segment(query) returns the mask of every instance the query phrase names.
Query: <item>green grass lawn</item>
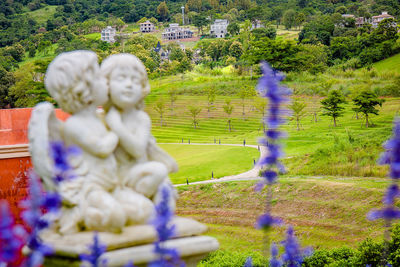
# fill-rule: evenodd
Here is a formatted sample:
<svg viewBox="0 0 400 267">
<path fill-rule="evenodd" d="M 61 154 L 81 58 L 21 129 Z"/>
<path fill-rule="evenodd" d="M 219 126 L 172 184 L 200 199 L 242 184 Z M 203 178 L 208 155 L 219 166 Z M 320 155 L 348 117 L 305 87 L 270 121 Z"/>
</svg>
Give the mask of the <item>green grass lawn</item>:
<svg viewBox="0 0 400 267">
<path fill-rule="evenodd" d="M 101 38 L 101 33 L 92 33 L 90 34 L 84 35 L 85 38 L 92 40 L 100 40 Z"/>
<path fill-rule="evenodd" d="M 49 5 L 44 7 L 33 11 L 27 12 L 27 15 L 31 17 L 33 19 L 38 22 L 39 25 L 45 26 L 47 21 L 47 20 L 52 18 L 56 11 L 57 6 L 53 6 Z"/>
<path fill-rule="evenodd" d="M 373 66 L 376 70 L 381 71 L 391 71 L 395 72 L 400 73 L 400 54 L 398 54 L 391 57 L 373 64 Z"/>
<path fill-rule="evenodd" d="M 188 145 L 160 144 L 160 146 L 170 154 L 177 161 L 179 168 L 178 172 L 169 176 L 174 184 L 179 184 L 186 183 L 187 178 L 189 182 L 193 182 L 211 179 L 211 174 L 213 171 L 214 178 L 218 178 L 241 173 L 249 170 L 253 168 L 253 159 L 257 160 L 259 156 L 258 150 L 254 148 L 246 147 L 221 146 L 217 145 Z"/>
<path fill-rule="evenodd" d="M 371 222 L 366 219 L 366 214 L 372 209 L 380 207 L 384 189 L 389 183 L 388 179 L 366 178 L 346 178 L 334 177 L 321 179 L 315 178 L 299 178 L 283 177 L 273 188 L 273 198 L 272 214 L 280 217 L 288 224 L 293 225 L 302 245 L 312 246 L 316 249 L 321 248 L 331 248 L 345 246 L 355 247 L 363 240 L 368 237 L 378 240 L 382 238 L 383 228 L 383 222 L 379 221 Z M 190 217 L 209 225 L 209 230 L 207 234 L 218 239 L 223 251 L 246 253 L 251 250 L 262 254 L 264 248 L 263 241 L 265 240 L 263 232 L 254 228 L 256 220 L 264 211 L 266 189 L 260 193 L 254 191 L 255 180 L 246 182 L 230 182 L 179 187 L 179 197 L 177 207 L 177 215 Z M 270 234 L 270 241 L 280 242 L 283 238 L 286 227 L 274 227 Z"/>
</svg>

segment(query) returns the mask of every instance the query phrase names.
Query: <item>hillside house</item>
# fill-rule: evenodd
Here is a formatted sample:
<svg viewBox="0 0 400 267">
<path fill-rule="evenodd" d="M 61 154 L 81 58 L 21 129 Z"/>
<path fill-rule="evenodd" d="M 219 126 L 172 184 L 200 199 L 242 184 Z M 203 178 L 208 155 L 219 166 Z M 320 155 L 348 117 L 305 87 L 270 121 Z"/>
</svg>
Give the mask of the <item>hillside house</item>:
<svg viewBox="0 0 400 267">
<path fill-rule="evenodd" d="M 101 40 L 106 42 L 111 43 L 115 42 L 116 29 L 110 26 L 107 26 L 106 28 L 101 31 Z"/>
<path fill-rule="evenodd" d="M 169 53 L 171 53 L 167 50 L 164 50 L 161 45 L 159 41 L 154 49 L 154 51 L 160 55 L 160 58 L 162 62 L 164 61 L 168 61 L 169 59 Z"/>
<path fill-rule="evenodd" d="M 261 28 L 265 28 L 265 25 L 259 20 L 254 20 L 256 21 L 252 23 L 251 30 Z"/>
<path fill-rule="evenodd" d="M 226 36 L 227 32 L 227 28 L 229 24 L 228 20 L 224 19 L 217 19 L 213 22 L 215 23 L 211 25 L 210 34 L 212 36 L 218 38 L 223 38 Z"/>
<path fill-rule="evenodd" d="M 394 19 L 395 18 L 391 15 L 387 13 L 389 12 L 382 12 L 382 14 L 377 16 L 373 16 L 372 19 L 372 26 L 373 28 L 377 28 L 379 23 L 385 19 L 389 19 L 390 18 Z M 395 24 L 394 26 L 396 26 Z"/>
<path fill-rule="evenodd" d="M 193 33 L 189 28 L 181 27 L 176 23 L 172 23 L 174 24 L 169 24 L 169 27 L 165 29 L 163 33 L 162 34 L 162 39 L 167 40 L 174 40 L 181 39 L 192 38 L 193 37 Z"/>
<path fill-rule="evenodd" d="M 149 21 L 145 21 L 147 22 L 140 23 L 140 32 L 146 33 L 147 32 L 153 32 L 155 29 L 155 25 Z"/>
</svg>

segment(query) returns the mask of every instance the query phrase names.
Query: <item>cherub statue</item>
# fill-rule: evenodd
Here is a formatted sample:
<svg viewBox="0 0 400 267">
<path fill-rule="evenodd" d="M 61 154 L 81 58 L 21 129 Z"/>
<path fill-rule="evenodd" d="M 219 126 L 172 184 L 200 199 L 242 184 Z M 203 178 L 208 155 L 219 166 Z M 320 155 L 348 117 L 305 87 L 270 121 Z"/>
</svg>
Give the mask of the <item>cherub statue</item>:
<svg viewBox="0 0 400 267">
<path fill-rule="evenodd" d="M 121 98 L 113 97 L 106 117 L 107 124 L 96 110 L 98 106 L 105 105 L 108 100 L 108 85 L 116 91 L 122 87 L 117 86 L 122 68 L 117 71 L 104 71 L 110 75 L 107 80 L 101 75 L 96 54 L 89 51 L 74 51 L 58 55 L 49 66 L 46 74 L 45 85 L 50 94 L 64 111 L 72 114 L 64 124 L 55 118 L 53 105 L 47 103 L 39 104 L 33 111 L 29 129 L 30 149 L 35 169 L 43 179 L 47 188 L 59 190 L 64 202 L 63 214 L 59 220 L 59 233 L 70 233 L 82 230 L 117 231 L 128 224 L 146 223 L 152 214 L 153 204 L 150 198 L 154 199 L 157 186 L 166 181 L 168 172 L 176 169 L 176 163 L 164 152 L 155 145 L 150 133 L 150 120 L 142 110 L 123 105 L 130 94 L 122 92 Z M 51 163 L 48 153 L 49 141 L 62 139 L 66 145 L 78 145 L 82 151 L 81 155 L 73 158 L 71 162 L 76 178 L 62 182 L 57 188 L 51 179 L 52 174 Z M 141 82 L 148 85 L 146 71 L 137 76 Z M 127 103 L 135 104 L 143 101 L 144 94 L 139 93 L 140 97 Z M 132 122 L 128 123 L 127 115 L 131 115 Z M 129 69 L 144 71 L 140 67 Z M 132 81 L 132 85 L 136 85 L 136 81 Z M 139 85 L 138 90 L 143 91 Z"/>
<path fill-rule="evenodd" d="M 145 96 L 149 93 L 150 88 L 145 67 L 141 61 L 136 57 L 130 54 L 119 54 L 111 56 L 104 60 L 101 66 L 101 70 L 102 76 L 106 78 L 109 88 L 110 102 L 106 109 L 106 122 L 109 127 L 119 137 L 119 145 L 115 152 L 116 157 L 118 162 L 119 174 L 122 179 L 124 184 L 134 189 L 147 197 L 152 198 L 155 194 L 160 184 L 166 180 L 168 173 L 177 171 L 177 164 L 173 159 L 156 145 L 154 137 L 151 134 L 151 121 L 149 116 L 143 110 Z"/>
</svg>

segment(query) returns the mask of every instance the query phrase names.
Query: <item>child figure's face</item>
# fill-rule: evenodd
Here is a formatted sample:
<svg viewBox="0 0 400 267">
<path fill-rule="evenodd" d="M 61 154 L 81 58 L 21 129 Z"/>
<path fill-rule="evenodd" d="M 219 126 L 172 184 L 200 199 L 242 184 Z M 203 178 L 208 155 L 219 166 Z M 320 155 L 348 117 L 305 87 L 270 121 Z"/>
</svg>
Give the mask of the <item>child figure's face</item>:
<svg viewBox="0 0 400 267">
<path fill-rule="evenodd" d="M 118 67 L 113 70 L 110 76 L 110 83 L 109 81 L 111 101 L 113 102 L 113 104 L 122 109 L 136 105 L 142 98 L 142 86 L 141 82 L 142 78 L 141 74 L 137 71 L 135 71 L 131 68 L 125 67 Z"/>
<path fill-rule="evenodd" d="M 85 75 L 89 77 L 89 78 L 92 82 L 92 87 L 91 89 L 94 102 L 95 105 L 102 105 L 106 103 L 108 99 L 108 95 L 107 97 L 108 91 L 107 86 L 106 79 L 101 76 L 99 72 L 99 67 L 97 64 L 86 70 Z"/>
</svg>

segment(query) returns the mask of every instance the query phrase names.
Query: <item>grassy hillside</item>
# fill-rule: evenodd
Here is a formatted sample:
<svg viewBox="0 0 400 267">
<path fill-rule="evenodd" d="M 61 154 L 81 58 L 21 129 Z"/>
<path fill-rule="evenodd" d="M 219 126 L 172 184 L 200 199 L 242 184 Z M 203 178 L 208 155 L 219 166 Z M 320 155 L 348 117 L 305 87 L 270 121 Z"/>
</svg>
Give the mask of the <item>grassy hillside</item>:
<svg viewBox="0 0 400 267">
<path fill-rule="evenodd" d="M 311 245 L 315 248 L 330 248 L 344 246 L 355 247 L 361 241 L 368 237 L 381 239 L 383 230 L 383 222 L 371 222 L 366 219 L 366 215 L 371 209 L 380 207 L 384 189 L 389 182 L 385 179 L 335 178 L 291 178 L 281 178 L 273 190 L 274 194 L 272 213 L 284 219 L 285 223 L 293 225 L 302 245 Z M 266 191 L 259 193 L 254 191 L 255 180 L 247 182 L 231 182 L 179 187 L 178 215 L 193 218 L 208 225 L 209 229 L 208 235 L 215 236 L 219 240 L 222 251 L 244 254 L 255 251 L 261 254 L 264 248 L 263 242 L 264 238 L 262 231 L 254 228 L 257 217 L 263 213 L 265 203 Z M 271 240 L 278 242 L 283 238 L 286 227 L 272 229 Z"/>
<path fill-rule="evenodd" d="M 400 73 L 400 54 L 398 54 L 396 55 L 391 57 L 376 63 L 372 66 L 378 71 L 393 71 L 397 73 Z"/>
<path fill-rule="evenodd" d="M 45 26 L 48 19 L 51 19 L 56 11 L 57 6 L 53 6 L 49 5 L 39 9 L 25 13 L 33 19 L 37 21 L 39 25 Z"/>
</svg>

